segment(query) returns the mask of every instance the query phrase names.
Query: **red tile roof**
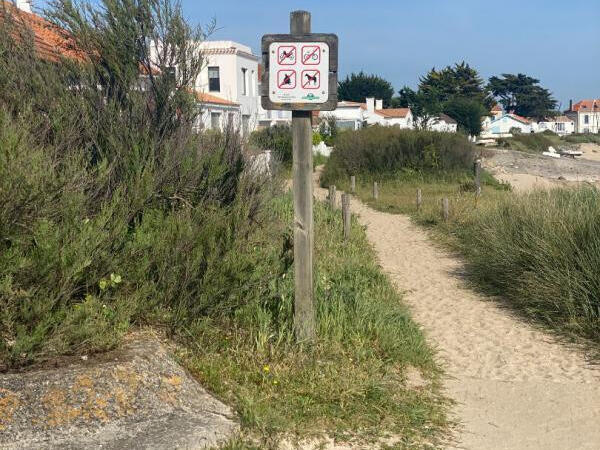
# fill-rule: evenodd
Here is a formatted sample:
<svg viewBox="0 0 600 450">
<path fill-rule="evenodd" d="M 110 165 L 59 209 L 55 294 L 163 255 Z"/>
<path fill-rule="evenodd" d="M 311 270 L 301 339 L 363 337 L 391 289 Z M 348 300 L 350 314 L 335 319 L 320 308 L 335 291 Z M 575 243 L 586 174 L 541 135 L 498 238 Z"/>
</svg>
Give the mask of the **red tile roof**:
<svg viewBox="0 0 600 450">
<path fill-rule="evenodd" d="M 203 103 L 223 105 L 226 106 L 239 106 L 239 104 L 219 97 L 211 94 L 196 91 L 195 93 L 194 93 L 199 102 Z"/>
<path fill-rule="evenodd" d="M 338 107 L 359 107 L 366 110 L 367 108 L 366 104 L 364 103 L 349 101 L 341 101 L 339 102 L 338 103 Z"/>
<path fill-rule="evenodd" d="M 530 124 L 531 122 L 530 120 L 524 117 L 517 115 L 513 113 L 508 114 L 508 115 L 516 120 L 521 122 L 525 124 Z"/>
<path fill-rule="evenodd" d="M 491 110 L 491 112 L 501 112 L 503 111 L 500 105 L 496 104 Z"/>
<path fill-rule="evenodd" d="M 558 116 L 554 117 L 548 117 L 543 120 L 543 122 L 563 122 L 567 123 L 569 122 L 573 122 L 573 120 L 566 116 Z"/>
<path fill-rule="evenodd" d="M 571 111 L 594 112 L 600 112 L 600 99 L 586 99 L 573 104 Z"/>
<path fill-rule="evenodd" d="M 376 113 L 386 118 L 405 118 L 408 114 L 410 112 L 410 108 L 392 108 L 388 109 L 381 109 L 375 110 L 375 114 Z"/>
<path fill-rule="evenodd" d="M 35 48 L 41 58 L 47 60 L 55 62 L 62 57 L 80 61 L 84 61 L 87 59 L 84 53 L 77 49 L 74 41 L 67 31 L 55 25 L 43 18 L 35 14 L 24 11 L 16 7 L 10 2 L 0 0 L 0 22 L 4 22 L 9 15 L 14 20 L 15 24 L 23 26 L 31 30 L 33 34 L 33 40 Z"/>
</svg>

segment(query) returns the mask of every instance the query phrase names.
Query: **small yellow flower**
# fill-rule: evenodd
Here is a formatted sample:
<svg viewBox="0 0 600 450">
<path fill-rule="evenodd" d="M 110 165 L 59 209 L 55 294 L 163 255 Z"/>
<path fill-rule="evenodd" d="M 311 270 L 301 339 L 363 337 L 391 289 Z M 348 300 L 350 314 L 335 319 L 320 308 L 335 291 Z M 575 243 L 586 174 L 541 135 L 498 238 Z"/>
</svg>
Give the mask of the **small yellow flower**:
<svg viewBox="0 0 600 450">
<path fill-rule="evenodd" d="M 273 382 L 274 385 L 277 385 L 278 383 L 277 379 L 276 381 L 275 379 Z"/>
<path fill-rule="evenodd" d="M 263 365 L 263 370 L 265 373 L 269 373 L 270 369 L 271 368 L 267 365 L 265 365 L 264 367 Z"/>
</svg>

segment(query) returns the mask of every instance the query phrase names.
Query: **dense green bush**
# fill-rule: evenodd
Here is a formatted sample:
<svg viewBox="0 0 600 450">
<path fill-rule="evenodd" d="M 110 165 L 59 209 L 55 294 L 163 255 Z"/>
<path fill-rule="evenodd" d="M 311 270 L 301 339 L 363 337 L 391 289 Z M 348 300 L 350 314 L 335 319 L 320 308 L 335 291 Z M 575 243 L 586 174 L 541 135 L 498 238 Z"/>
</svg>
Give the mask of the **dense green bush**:
<svg viewBox="0 0 600 450">
<path fill-rule="evenodd" d="M 277 124 L 277 125 L 259 130 L 253 132 L 250 137 L 250 144 L 265 150 L 271 150 L 276 158 L 284 165 L 289 166 L 292 164 L 292 140 L 291 127 L 286 124 Z"/>
<path fill-rule="evenodd" d="M 336 145 L 326 166 L 322 179 L 323 183 L 327 184 L 341 178 L 346 178 L 350 175 L 391 176 L 405 170 L 445 172 L 471 170 L 475 154 L 475 148 L 463 135 L 455 133 L 442 133 L 429 131 L 404 130 L 394 127 L 385 127 L 375 126 L 339 134 Z"/>
<path fill-rule="evenodd" d="M 487 204 L 484 210 L 460 217 L 450 226 L 452 234 L 458 238 L 459 246 L 469 265 L 469 273 L 478 281 L 528 315 L 562 330 L 595 339 L 600 341 L 600 222 L 600 192 L 596 189 L 587 187 L 578 189 L 557 189 L 516 196 L 504 196 L 496 202 Z"/>
<path fill-rule="evenodd" d="M 81 16 L 78 9 L 55 10 L 73 30 L 78 43 L 98 59 L 77 65 L 67 61 L 49 62 L 38 59 L 34 48 L 27 39 L 12 41 L 13 31 L 0 31 L 0 366 L 14 366 L 52 355 L 105 349 L 115 345 L 131 324 L 155 320 L 177 331 L 202 317 L 231 314 L 241 304 L 259 297 L 273 270 L 260 271 L 267 279 L 259 279 L 253 272 L 268 261 L 247 247 L 263 219 L 262 201 L 269 193 L 260 177 L 245 175 L 240 136 L 231 133 L 197 137 L 191 130 L 197 114 L 187 87 L 195 78 L 156 77 L 148 82 L 151 89 L 139 90 L 139 55 L 147 51 L 148 40 L 135 41 L 144 48 L 131 47 L 126 23 L 135 28 L 138 19 L 152 22 L 152 14 L 159 14 L 174 47 L 166 62 L 187 61 L 190 69 L 202 66 L 193 53 L 181 54 L 174 46 L 195 37 L 182 21 L 180 11 L 159 0 L 138 5 L 139 14 L 130 14 L 131 1 L 110 2 L 96 10 L 94 22 Z M 156 29 L 137 31 L 155 36 Z M 166 89 L 173 95 L 161 96 Z"/>
<path fill-rule="evenodd" d="M 498 145 L 504 147 L 512 148 L 516 150 L 539 153 L 547 151 L 549 146 L 557 147 L 560 143 L 559 137 L 553 132 L 549 131 L 549 132 L 538 133 L 516 134 L 509 138 L 502 138 L 498 139 Z"/>
</svg>

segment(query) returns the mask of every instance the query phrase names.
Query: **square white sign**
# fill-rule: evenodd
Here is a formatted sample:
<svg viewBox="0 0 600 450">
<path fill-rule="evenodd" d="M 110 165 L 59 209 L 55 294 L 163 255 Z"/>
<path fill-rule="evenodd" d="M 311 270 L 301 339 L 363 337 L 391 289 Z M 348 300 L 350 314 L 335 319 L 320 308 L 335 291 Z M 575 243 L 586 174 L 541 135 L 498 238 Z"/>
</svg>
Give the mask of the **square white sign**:
<svg viewBox="0 0 600 450">
<path fill-rule="evenodd" d="M 322 42 L 276 42 L 270 44 L 269 49 L 270 66 L 269 73 L 269 100 L 274 103 L 326 103 L 329 96 L 329 44 Z"/>
</svg>

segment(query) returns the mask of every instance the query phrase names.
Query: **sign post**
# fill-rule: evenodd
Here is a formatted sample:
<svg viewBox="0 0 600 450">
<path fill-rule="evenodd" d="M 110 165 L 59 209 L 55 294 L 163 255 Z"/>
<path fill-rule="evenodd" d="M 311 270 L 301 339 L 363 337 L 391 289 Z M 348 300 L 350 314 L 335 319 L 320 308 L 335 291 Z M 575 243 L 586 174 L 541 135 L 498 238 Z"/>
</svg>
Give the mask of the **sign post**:
<svg viewBox="0 0 600 450">
<path fill-rule="evenodd" d="M 290 35 L 265 35 L 262 40 L 263 70 L 261 101 L 264 110 L 292 110 L 294 227 L 294 268 L 295 284 L 294 327 L 297 340 L 301 342 L 311 342 L 316 338 L 313 278 L 313 202 L 312 175 L 313 171 L 312 154 L 312 110 L 334 110 L 337 105 L 337 68 L 338 38 L 332 34 L 311 34 L 311 14 L 305 11 L 293 11 L 290 16 Z"/>
</svg>

